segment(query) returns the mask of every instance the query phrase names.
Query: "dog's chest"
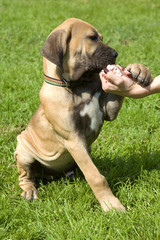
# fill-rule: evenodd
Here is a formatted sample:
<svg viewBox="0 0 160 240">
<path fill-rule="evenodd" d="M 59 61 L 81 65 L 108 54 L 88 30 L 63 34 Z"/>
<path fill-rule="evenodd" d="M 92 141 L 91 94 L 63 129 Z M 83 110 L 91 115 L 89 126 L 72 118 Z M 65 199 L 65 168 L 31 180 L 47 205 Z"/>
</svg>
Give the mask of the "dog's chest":
<svg viewBox="0 0 160 240">
<path fill-rule="evenodd" d="M 100 108 L 99 100 L 100 94 L 100 92 L 96 92 L 94 95 L 87 99 L 82 101 L 78 106 L 76 106 L 74 115 L 75 119 L 76 128 L 81 134 L 85 135 L 86 139 L 89 143 L 93 141 L 94 141 L 98 134 L 103 123 L 103 114 Z"/>
</svg>

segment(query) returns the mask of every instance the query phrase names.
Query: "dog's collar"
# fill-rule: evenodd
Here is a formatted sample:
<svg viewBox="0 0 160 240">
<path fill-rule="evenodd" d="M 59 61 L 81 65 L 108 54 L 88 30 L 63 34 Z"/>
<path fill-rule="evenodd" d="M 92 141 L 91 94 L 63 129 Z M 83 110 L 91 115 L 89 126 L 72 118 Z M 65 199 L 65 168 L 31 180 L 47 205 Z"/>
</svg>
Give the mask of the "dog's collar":
<svg viewBox="0 0 160 240">
<path fill-rule="evenodd" d="M 48 76 L 44 73 L 45 82 L 47 83 L 55 86 L 66 87 L 70 88 L 78 86 L 81 82 L 82 81 L 74 81 L 70 82 L 65 79 L 60 80 L 60 79 L 53 78 Z"/>
</svg>

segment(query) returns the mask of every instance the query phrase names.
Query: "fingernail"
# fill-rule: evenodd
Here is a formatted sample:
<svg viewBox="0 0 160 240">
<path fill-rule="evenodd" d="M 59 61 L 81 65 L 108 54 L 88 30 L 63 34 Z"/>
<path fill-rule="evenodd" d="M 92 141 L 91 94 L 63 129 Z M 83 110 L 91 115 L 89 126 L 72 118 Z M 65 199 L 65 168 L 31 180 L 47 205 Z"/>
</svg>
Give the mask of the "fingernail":
<svg viewBox="0 0 160 240">
<path fill-rule="evenodd" d="M 105 73 L 108 73 L 109 71 L 106 67 L 104 70 Z"/>
</svg>

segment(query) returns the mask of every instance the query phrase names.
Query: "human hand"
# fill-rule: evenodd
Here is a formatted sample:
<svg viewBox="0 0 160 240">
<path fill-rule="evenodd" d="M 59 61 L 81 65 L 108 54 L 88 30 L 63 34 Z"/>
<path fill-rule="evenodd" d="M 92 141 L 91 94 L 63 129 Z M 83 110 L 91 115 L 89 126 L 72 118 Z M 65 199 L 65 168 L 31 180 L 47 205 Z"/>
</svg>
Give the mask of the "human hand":
<svg viewBox="0 0 160 240">
<path fill-rule="evenodd" d="M 122 96 L 126 96 L 128 92 L 136 83 L 131 77 L 131 73 L 124 68 L 118 65 L 108 65 L 106 69 L 105 69 L 100 72 L 100 77 L 102 84 L 102 88 L 105 92 L 117 94 Z"/>
<path fill-rule="evenodd" d="M 105 92 L 119 95 L 125 97 L 139 98 L 144 97 L 150 94 L 151 94 L 150 85 L 148 87 L 144 87 L 139 84 L 135 83 L 138 82 L 142 84 L 147 84 L 152 81 L 152 77 L 148 69 L 148 68 L 141 64 L 132 64 L 127 67 L 127 69 L 123 68 L 118 65 L 108 65 L 106 70 L 102 70 L 100 73 L 100 77 L 102 84 L 102 88 Z"/>
</svg>

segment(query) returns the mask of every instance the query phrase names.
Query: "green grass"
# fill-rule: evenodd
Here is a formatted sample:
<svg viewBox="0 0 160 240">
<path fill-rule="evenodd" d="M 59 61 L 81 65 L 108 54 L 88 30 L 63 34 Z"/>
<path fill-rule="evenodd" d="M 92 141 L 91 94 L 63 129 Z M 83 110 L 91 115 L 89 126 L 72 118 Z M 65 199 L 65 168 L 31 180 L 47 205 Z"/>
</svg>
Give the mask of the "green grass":
<svg viewBox="0 0 160 240">
<path fill-rule="evenodd" d="M 77 17 L 89 22 L 97 28 L 104 36 L 104 41 L 120 53 L 116 62 L 124 66 L 130 63 L 137 62 L 146 64 L 151 70 L 154 76 L 160 74 L 160 21 L 160 0 L 137 0 L 123 1 L 114 0 L 110 1 L 100 0 L 60 0 L 56 1 L 50 0 L 43 1 L 29 0 L 0 0 L 0 15 L 1 21 L 0 33 L 1 37 L 0 84 L 0 240 L 39 240 L 43 239 L 50 240 L 127 240 L 160 240 L 160 234 L 160 150 L 160 140 L 159 136 L 160 130 L 160 99 L 159 94 L 153 95 L 143 99 L 126 99 L 117 119 L 113 122 L 105 123 L 101 132 L 92 149 L 92 157 L 94 162 L 107 179 L 114 193 L 128 209 L 125 215 L 114 212 L 105 213 L 101 209 L 90 188 L 79 171 L 76 179 L 72 182 L 63 178 L 46 185 L 41 182 L 39 189 L 39 199 L 32 202 L 26 202 L 20 198 L 21 191 L 18 185 L 18 175 L 13 156 L 16 145 L 16 136 L 24 129 L 39 103 L 39 93 L 43 80 L 42 58 L 40 54 L 40 50 L 47 36 L 52 29 L 69 17 Z"/>
</svg>

